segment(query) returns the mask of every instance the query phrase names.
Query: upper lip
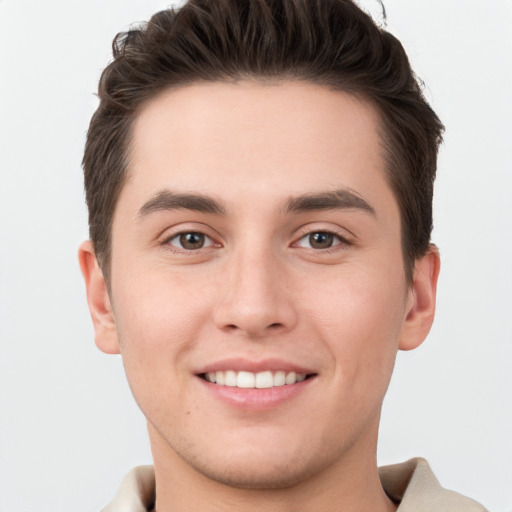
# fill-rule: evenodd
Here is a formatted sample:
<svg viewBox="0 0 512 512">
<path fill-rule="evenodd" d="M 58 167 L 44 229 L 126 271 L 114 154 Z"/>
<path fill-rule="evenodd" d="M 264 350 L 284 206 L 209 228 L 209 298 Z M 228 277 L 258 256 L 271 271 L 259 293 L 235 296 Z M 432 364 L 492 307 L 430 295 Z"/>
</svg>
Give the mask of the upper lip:
<svg viewBox="0 0 512 512">
<path fill-rule="evenodd" d="M 239 371 L 245 371 L 255 373 L 266 371 L 277 371 L 281 370 L 287 372 L 292 372 L 306 374 L 312 374 L 316 373 L 312 369 L 278 358 L 270 358 L 259 360 L 254 360 L 243 358 L 228 358 L 207 364 L 199 369 L 198 374 L 220 371 L 226 371 L 230 370 Z"/>
</svg>

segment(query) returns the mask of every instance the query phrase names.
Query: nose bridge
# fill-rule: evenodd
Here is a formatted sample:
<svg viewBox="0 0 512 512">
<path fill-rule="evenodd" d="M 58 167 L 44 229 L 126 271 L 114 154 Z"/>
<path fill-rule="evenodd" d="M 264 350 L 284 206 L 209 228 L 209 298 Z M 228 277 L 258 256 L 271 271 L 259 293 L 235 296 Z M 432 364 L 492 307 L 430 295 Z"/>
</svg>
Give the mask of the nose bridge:
<svg viewBox="0 0 512 512">
<path fill-rule="evenodd" d="M 283 267 L 283 262 L 270 243 L 258 243 L 253 239 L 251 243 L 244 243 L 235 248 L 226 263 L 226 270 L 218 303 L 216 318 L 217 325 L 221 328 L 240 331 L 250 336 L 263 336 L 273 332 L 281 331 L 291 328 L 295 322 L 295 312 L 286 285 L 286 273 Z"/>
</svg>

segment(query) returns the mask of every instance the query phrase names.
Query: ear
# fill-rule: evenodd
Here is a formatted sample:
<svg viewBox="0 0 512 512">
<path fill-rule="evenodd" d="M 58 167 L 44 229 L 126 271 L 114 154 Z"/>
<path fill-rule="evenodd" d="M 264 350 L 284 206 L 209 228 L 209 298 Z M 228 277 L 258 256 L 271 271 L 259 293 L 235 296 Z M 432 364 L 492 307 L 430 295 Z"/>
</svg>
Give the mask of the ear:
<svg viewBox="0 0 512 512">
<path fill-rule="evenodd" d="M 94 252 L 93 246 L 91 241 L 85 241 L 80 245 L 78 255 L 81 270 L 85 283 L 88 304 L 95 332 L 95 342 L 98 348 L 104 352 L 110 354 L 116 354 L 120 352 L 114 316 L 109 296 L 106 283 Z"/>
<path fill-rule="evenodd" d="M 431 244 L 427 253 L 423 257 L 416 259 L 413 277 L 413 281 L 409 288 L 406 312 L 399 345 L 399 349 L 404 350 L 410 350 L 419 346 L 426 338 L 431 328 L 434 318 L 436 302 L 436 294 L 437 284 L 440 268 L 440 257 L 438 249 L 435 245 Z"/>
</svg>

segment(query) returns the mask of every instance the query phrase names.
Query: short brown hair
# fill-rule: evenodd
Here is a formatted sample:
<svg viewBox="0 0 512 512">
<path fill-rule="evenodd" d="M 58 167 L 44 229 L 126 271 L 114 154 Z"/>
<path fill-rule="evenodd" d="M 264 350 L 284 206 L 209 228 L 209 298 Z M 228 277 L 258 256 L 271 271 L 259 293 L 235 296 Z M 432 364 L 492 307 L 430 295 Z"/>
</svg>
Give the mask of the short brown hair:
<svg viewBox="0 0 512 512">
<path fill-rule="evenodd" d="M 353 94 L 372 102 L 379 112 L 382 120 L 381 135 L 386 157 L 388 178 L 401 212 L 402 246 L 407 278 L 411 280 L 415 259 L 427 253 L 432 227 L 432 200 L 438 148 L 444 127 L 425 99 L 401 43 L 392 35 L 380 27 L 351 0 L 190 0 L 180 8 L 165 10 L 154 15 L 147 24 L 116 36 L 113 43 L 113 60 L 103 72 L 99 85 L 100 104 L 90 123 L 83 161 L 90 234 L 98 260 L 107 279 L 109 274 L 112 220 L 117 200 L 126 178 L 131 129 L 134 120 L 145 103 L 163 90 L 200 81 L 229 81 L 247 79 L 265 79 L 300 80 Z"/>
</svg>

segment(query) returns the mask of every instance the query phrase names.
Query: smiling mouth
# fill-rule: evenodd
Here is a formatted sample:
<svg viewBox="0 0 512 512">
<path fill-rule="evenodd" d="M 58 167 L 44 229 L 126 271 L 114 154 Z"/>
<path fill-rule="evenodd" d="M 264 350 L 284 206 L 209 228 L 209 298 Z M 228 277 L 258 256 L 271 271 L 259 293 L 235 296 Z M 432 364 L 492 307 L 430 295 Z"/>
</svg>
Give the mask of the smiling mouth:
<svg viewBox="0 0 512 512">
<path fill-rule="evenodd" d="M 297 373 L 293 371 L 287 372 L 282 370 L 274 371 L 264 371 L 256 373 L 245 371 L 240 371 L 229 370 L 225 371 L 217 371 L 200 374 L 200 377 L 209 382 L 221 386 L 236 387 L 246 389 L 265 389 L 295 384 L 301 382 L 314 376 L 314 374 Z"/>
</svg>

